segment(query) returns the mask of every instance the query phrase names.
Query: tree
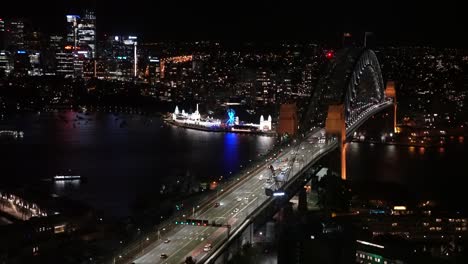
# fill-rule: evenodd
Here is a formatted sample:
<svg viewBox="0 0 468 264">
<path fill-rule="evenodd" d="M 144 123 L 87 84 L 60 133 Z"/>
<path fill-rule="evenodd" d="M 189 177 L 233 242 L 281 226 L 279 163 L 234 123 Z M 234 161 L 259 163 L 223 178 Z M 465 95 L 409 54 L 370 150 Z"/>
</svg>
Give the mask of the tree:
<svg viewBox="0 0 468 264">
<path fill-rule="evenodd" d="M 184 263 L 187 264 L 195 264 L 196 262 L 193 258 L 192 256 L 187 256 Z"/>
<path fill-rule="evenodd" d="M 328 214 L 334 211 L 348 211 L 350 203 L 351 198 L 351 194 L 348 187 L 346 182 L 337 176 L 332 174 L 330 169 L 327 173 L 319 182 L 318 187 L 318 200 L 317 205 L 322 209 Z"/>
</svg>

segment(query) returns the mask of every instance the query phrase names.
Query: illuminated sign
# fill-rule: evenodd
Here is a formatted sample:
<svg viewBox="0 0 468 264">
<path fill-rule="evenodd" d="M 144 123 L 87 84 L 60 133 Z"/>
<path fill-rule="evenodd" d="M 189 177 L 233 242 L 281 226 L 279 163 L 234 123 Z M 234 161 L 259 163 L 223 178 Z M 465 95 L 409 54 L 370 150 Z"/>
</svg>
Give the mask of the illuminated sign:
<svg viewBox="0 0 468 264">
<path fill-rule="evenodd" d="M 283 196 L 286 194 L 283 192 L 275 192 L 274 191 L 273 196 Z"/>
<path fill-rule="evenodd" d="M 128 39 L 132 40 L 136 40 L 138 38 L 135 36 L 129 36 Z"/>
<path fill-rule="evenodd" d="M 406 206 L 394 206 L 394 208 L 393 209 L 398 211 L 405 210 L 406 210 Z"/>
<path fill-rule="evenodd" d="M 67 50 L 71 50 L 73 47 L 70 45 L 63 47 Z"/>
<path fill-rule="evenodd" d="M 18 54 L 26 54 L 26 51 L 22 50 L 18 50 L 17 53 Z"/>
</svg>

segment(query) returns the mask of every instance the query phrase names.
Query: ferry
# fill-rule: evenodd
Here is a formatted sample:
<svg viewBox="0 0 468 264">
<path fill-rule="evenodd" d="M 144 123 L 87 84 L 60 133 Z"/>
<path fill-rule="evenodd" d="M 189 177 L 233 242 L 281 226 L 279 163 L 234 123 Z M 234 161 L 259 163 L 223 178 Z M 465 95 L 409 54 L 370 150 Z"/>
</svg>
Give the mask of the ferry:
<svg viewBox="0 0 468 264">
<path fill-rule="evenodd" d="M 76 182 L 80 181 L 83 182 L 87 180 L 86 178 L 80 175 L 75 175 L 71 173 L 71 170 L 69 170 L 67 174 L 58 174 L 52 177 L 42 179 L 43 181 L 58 182 Z"/>
<path fill-rule="evenodd" d="M 82 179 L 80 175 L 57 175 L 53 177 L 53 180 L 56 181 L 73 181 L 80 180 Z"/>
</svg>

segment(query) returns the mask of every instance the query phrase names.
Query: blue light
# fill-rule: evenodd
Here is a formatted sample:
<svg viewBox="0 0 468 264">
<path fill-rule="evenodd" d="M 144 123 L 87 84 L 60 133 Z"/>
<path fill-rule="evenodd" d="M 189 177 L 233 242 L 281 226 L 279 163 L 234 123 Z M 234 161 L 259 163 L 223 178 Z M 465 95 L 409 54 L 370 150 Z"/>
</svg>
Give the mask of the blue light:
<svg viewBox="0 0 468 264">
<path fill-rule="evenodd" d="M 227 125 L 230 126 L 234 125 L 235 123 L 235 113 L 234 109 L 229 108 L 227 112 L 228 116 L 228 120 L 226 122 Z"/>
<path fill-rule="evenodd" d="M 286 194 L 283 192 L 275 192 L 274 191 L 273 196 L 283 196 Z"/>
<path fill-rule="evenodd" d="M 26 54 L 26 51 L 22 50 L 18 50 L 17 53 L 18 54 Z"/>
<path fill-rule="evenodd" d="M 236 171 L 239 167 L 240 163 L 241 163 L 239 155 L 239 151 L 240 141 L 239 143 L 240 138 L 238 134 L 232 133 L 226 133 L 224 136 L 223 160 L 224 166 L 225 174 L 228 174 L 229 171 Z"/>
</svg>

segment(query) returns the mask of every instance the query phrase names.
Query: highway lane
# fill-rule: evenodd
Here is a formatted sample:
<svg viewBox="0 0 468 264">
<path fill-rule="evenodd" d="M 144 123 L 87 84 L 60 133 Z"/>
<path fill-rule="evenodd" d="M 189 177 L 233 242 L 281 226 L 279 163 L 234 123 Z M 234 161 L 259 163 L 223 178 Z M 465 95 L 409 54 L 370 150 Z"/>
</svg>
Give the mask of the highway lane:
<svg viewBox="0 0 468 264">
<path fill-rule="evenodd" d="M 243 220 L 268 198 L 265 194 L 265 187 L 274 186 L 274 183 L 268 183 L 266 182 L 272 173 L 266 164 L 254 172 L 240 185 L 232 190 L 221 194 L 219 197 L 220 206 L 216 208 L 212 206 L 205 211 L 195 215 L 195 219 L 207 220 L 211 223 L 215 219 L 217 223 L 230 224 L 232 227 L 231 231 L 241 224 Z M 227 228 L 221 227 L 185 226 L 177 226 L 170 238 L 170 243 L 161 243 L 167 237 L 162 237 L 161 241 L 155 243 L 144 251 L 142 256 L 133 261 L 137 263 L 182 263 L 186 256 L 191 256 L 199 260 L 209 253 L 202 249 L 208 242 L 214 246 L 227 238 Z M 316 153 L 326 144 L 312 143 L 305 139 L 297 148 L 290 147 L 286 149 L 272 162 L 275 168 L 279 168 L 292 165 L 292 175 L 301 169 L 312 157 L 311 153 Z M 167 254 L 168 258 L 164 259 L 160 258 L 161 253 Z M 320 137 L 321 130 L 311 136 Z M 290 162 L 294 157 L 298 157 L 294 163 Z M 191 215 L 186 218 L 193 218 Z M 216 201 L 215 197 L 212 204 Z M 186 219 L 179 219 L 182 221 Z"/>
<path fill-rule="evenodd" d="M 203 257 L 198 255 L 205 253 L 200 251 L 196 244 L 205 241 L 204 243 L 211 243 L 214 245 L 220 236 L 227 238 L 227 228 L 195 226 L 180 226 L 178 231 L 169 239 L 172 241 L 167 244 L 161 243 L 157 245 L 151 251 L 135 261 L 135 263 L 155 263 L 155 258 L 160 256 L 161 252 L 169 255 L 168 259 L 159 259 L 156 263 L 178 263 L 191 253 L 191 255 L 197 258 Z M 265 195 L 261 196 L 259 201 L 258 193 L 263 190 L 264 180 L 260 180 L 259 177 L 252 177 L 237 189 L 220 197 L 220 206 L 216 208 L 212 207 L 201 214 L 196 216 L 197 219 L 209 220 L 210 222 L 215 221 L 218 223 L 229 224 L 234 228 L 263 201 L 267 198 Z M 265 174 L 269 171 L 265 168 L 259 174 Z M 194 243 L 190 243 L 191 240 L 199 241 Z M 186 218 L 193 218 L 191 216 Z"/>
</svg>

